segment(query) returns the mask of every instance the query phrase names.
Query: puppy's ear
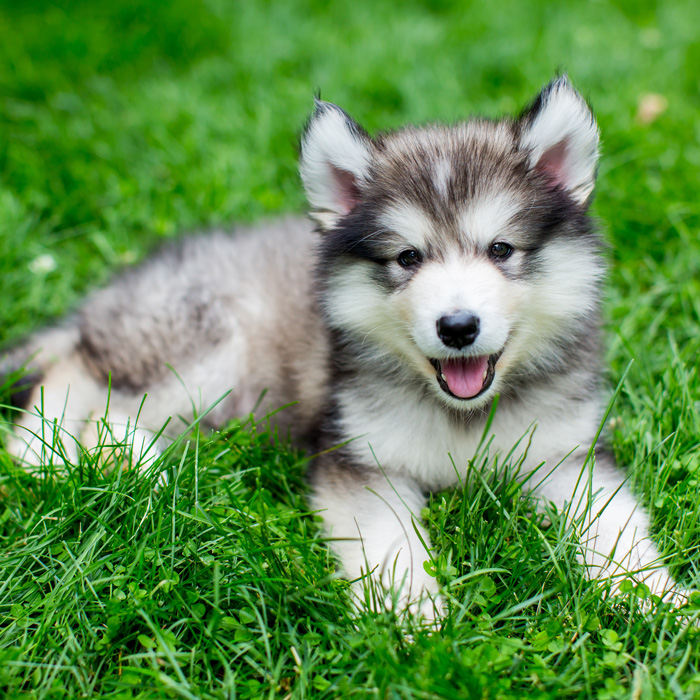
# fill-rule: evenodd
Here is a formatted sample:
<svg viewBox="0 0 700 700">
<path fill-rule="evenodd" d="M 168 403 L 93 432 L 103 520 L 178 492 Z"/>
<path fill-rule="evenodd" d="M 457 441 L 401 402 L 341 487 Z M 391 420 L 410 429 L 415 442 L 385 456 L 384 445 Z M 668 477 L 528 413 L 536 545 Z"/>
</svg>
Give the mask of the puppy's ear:
<svg viewBox="0 0 700 700">
<path fill-rule="evenodd" d="M 563 76 L 547 85 L 518 121 L 520 132 L 520 146 L 529 152 L 530 166 L 547 177 L 553 185 L 562 187 L 578 205 L 586 206 L 594 187 L 598 157 L 599 133 L 595 120 L 586 102 L 573 87 L 567 77 Z"/>
<path fill-rule="evenodd" d="M 339 218 L 349 213 L 360 200 L 362 184 L 367 180 L 372 156 L 373 144 L 368 134 L 340 108 L 330 103 L 316 100 L 315 109 L 307 125 L 301 141 L 300 173 L 311 208 L 311 215 L 324 230 L 332 228 Z"/>
</svg>

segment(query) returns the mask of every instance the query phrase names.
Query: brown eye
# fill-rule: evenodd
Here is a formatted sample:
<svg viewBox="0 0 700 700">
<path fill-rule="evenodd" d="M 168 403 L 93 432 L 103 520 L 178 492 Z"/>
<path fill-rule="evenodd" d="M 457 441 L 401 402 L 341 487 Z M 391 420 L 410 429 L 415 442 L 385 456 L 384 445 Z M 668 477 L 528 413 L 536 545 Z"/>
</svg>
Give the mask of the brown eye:
<svg viewBox="0 0 700 700">
<path fill-rule="evenodd" d="M 490 253 L 492 257 L 497 258 L 502 260 L 507 258 L 511 255 L 513 251 L 513 247 L 509 244 L 504 242 L 496 242 L 491 246 Z"/>
<path fill-rule="evenodd" d="M 400 265 L 404 267 L 408 267 L 417 264 L 421 262 L 421 257 L 417 250 L 412 249 L 408 249 L 401 252 L 398 257 L 397 260 Z"/>
</svg>

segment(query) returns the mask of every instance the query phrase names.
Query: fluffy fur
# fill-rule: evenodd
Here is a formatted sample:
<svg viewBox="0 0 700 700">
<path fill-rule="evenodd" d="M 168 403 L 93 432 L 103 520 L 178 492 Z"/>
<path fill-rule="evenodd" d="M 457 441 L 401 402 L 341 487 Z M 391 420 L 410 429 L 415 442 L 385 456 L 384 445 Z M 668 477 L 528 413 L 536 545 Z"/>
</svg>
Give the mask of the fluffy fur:
<svg viewBox="0 0 700 700">
<path fill-rule="evenodd" d="M 507 455 L 522 436 L 529 435 L 513 452 L 526 473 L 545 462 L 551 474 L 538 488 L 540 497 L 582 521 L 582 557 L 593 576 L 606 577 L 632 569 L 658 594 L 673 585 L 649 536 L 649 522 L 607 453 L 598 450 L 594 462 L 583 465 L 602 416 L 600 368 L 599 294 L 605 269 L 600 238 L 587 212 L 595 181 L 599 136 L 591 111 L 565 77 L 550 83 L 518 119 L 475 119 L 452 126 L 409 127 L 372 138 L 339 107 L 319 101 L 302 138 L 300 170 L 317 230 L 301 220 L 288 220 L 250 231 L 193 237 L 164 252 L 97 293 L 63 326 L 41 332 L 5 360 L 10 369 L 28 361 L 39 380 L 26 405 L 37 406 L 44 385 L 43 416 L 31 410 L 19 419 L 9 449 L 29 466 L 56 457 L 49 447 L 59 437 L 71 459 L 78 453 L 69 433 L 89 446 L 95 442 L 95 419 L 105 415 L 108 377 L 112 387 L 108 419 L 116 434 L 131 432 L 136 451 L 158 453 L 151 436 L 173 415 L 164 437 L 178 433 L 197 409 L 206 409 L 228 390 L 232 392 L 205 417 L 212 427 L 253 410 L 264 391 L 260 413 L 297 401 L 278 416 L 293 433 L 326 451 L 311 467 L 312 506 L 323 513 L 326 529 L 345 574 L 353 580 L 369 575 L 404 606 L 415 606 L 425 617 L 435 615 L 436 581 L 424 571 L 426 533 L 416 519 L 425 502 L 425 492 L 454 485 L 480 444 L 495 396 L 501 395 L 490 432 L 489 458 Z M 60 433 L 41 442 L 55 422 Z"/>
</svg>

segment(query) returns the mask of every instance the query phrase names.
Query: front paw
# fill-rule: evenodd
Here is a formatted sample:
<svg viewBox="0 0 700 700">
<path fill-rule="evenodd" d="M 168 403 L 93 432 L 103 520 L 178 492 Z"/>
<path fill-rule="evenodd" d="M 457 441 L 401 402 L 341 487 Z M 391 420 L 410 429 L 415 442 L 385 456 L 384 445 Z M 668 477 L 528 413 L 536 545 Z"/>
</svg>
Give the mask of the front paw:
<svg viewBox="0 0 700 700">
<path fill-rule="evenodd" d="M 660 600 L 678 610 L 685 608 L 692 599 L 698 600 L 699 592 L 680 586 L 676 582 L 668 570 L 664 567 L 648 571 L 639 571 L 627 577 L 615 579 L 610 589 L 611 595 L 618 596 L 633 595 L 641 601 L 644 609 L 650 608 L 656 601 Z"/>
<path fill-rule="evenodd" d="M 413 619 L 429 626 L 438 623 L 446 614 L 446 604 L 435 578 L 429 576 L 424 572 L 415 572 L 410 582 L 408 572 L 403 578 L 393 577 L 389 581 L 386 576 L 380 577 L 373 572 L 355 581 L 352 586 L 353 601 L 359 610 L 368 610 L 372 612 L 394 611 L 399 617 L 408 613 Z"/>
</svg>

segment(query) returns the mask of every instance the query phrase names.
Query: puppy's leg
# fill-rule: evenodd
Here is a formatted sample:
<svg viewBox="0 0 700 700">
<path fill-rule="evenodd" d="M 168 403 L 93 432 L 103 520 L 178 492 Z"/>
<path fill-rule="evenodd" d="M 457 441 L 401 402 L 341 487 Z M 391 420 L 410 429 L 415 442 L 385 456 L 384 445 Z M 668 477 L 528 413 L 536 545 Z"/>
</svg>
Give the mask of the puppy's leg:
<svg viewBox="0 0 700 700">
<path fill-rule="evenodd" d="M 584 559 L 591 577 L 620 579 L 612 588 L 616 591 L 627 571 L 646 584 L 654 594 L 681 602 L 682 595 L 677 591 L 672 577 L 662 562 L 662 556 L 651 539 L 648 516 L 625 482 L 625 477 L 606 453 L 599 454 L 592 469 L 587 466 L 583 471 L 580 460 L 568 460 L 558 466 L 538 489 L 539 493 L 580 523 Z"/>
<path fill-rule="evenodd" d="M 433 620 L 440 611 L 437 580 L 425 572 L 423 563 L 430 558 L 423 543 L 428 543 L 428 535 L 420 523 L 420 511 L 425 505 L 425 499 L 418 485 L 410 479 L 395 475 L 385 475 L 377 471 L 349 466 L 329 460 L 322 460 L 312 470 L 312 506 L 321 512 L 332 549 L 340 560 L 345 576 L 356 581 L 355 592 L 360 601 L 364 600 L 366 585 L 364 577 L 370 577 L 370 587 L 370 608 L 390 607 L 393 593 L 399 609 L 409 609 L 427 620 Z"/>
<path fill-rule="evenodd" d="M 94 377 L 77 350 L 46 368 L 40 384 L 32 388 L 26 408 L 15 422 L 13 433 L 8 441 L 7 448 L 23 466 L 32 471 L 43 465 L 52 465 L 60 467 L 77 462 L 81 445 L 88 450 L 104 450 L 103 458 L 109 462 L 112 458 L 108 453 L 111 446 L 126 446 L 131 453 L 131 458 L 142 467 L 147 467 L 162 449 L 161 441 L 155 439 L 155 430 L 162 427 L 168 415 L 163 416 L 161 421 L 148 426 L 149 430 L 137 419 L 144 397 L 128 396 L 118 391 L 111 391 L 109 387 Z"/>
<path fill-rule="evenodd" d="M 125 464 L 130 461 L 133 465 L 137 465 L 139 470 L 145 470 L 161 455 L 167 443 L 166 437 L 157 433 L 154 425 L 146 427 L 140 419 L 138 401 L 134 401 L 131 407 L 124 406 L 124 401 L 113 394 L 110 400 L 110 407 L 107 412 L 103 406 L 101 412 L 97 412 L 91 416 L 82 435 L 82 444 L 87 450 L 99 451 L 104 464 Z M 162 417 L 161 426 L 168 418 Z M 149 397 L 143 397 L 142 401 L 147 401 Z"/>
<path fill-rule="evenodd" d="M 73 352 L 49 367 L 40 385 L 35 386 L 31 391 L 26 409 L 16 422 L 14 433 L 8 442 L 7 450 L 26 466 L 30 468 L 45 464 L 60 464 L 77 461 L 78 445 L 86 425 L 86 420 L 97 405 L 107 406 L 107 389 L 92 377 L 77 352 Z"/>
</svg>

